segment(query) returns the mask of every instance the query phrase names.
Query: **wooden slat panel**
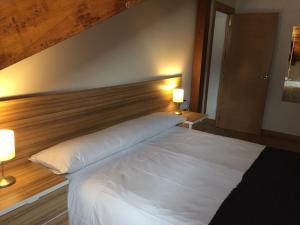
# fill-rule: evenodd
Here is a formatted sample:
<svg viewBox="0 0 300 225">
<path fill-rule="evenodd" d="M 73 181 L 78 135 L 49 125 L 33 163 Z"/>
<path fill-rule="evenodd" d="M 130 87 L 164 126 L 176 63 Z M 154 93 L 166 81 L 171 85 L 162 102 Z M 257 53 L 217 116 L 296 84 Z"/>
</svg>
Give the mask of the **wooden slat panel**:
<svg viewBox="0 0 300 225">
<path fill-rule="evenodd" d="M 0 7 L 0 70 L 23 59 L 54 45 L 112 16 L 121 12 L 127 8 L 131 7 L 143 0 L 69 0 L 65 1 L 59 0 L 0 0 Z"/>
<path fill-rule="evenodd" d="M 67 207 L 67 187 L 64 187 L 42 198 L 37 201 L 19 208 L 1 217 L 0 218 L 0 224 L 11 225 L 40 225 L 44 224 L 50 220 L 54 218 L 63 212 L 68 210 Z"/>
<path fill-rule="evenodd" d="M 53 220 L 52 220 L 45 224 L 46 225 L 69 225 L 68 214 L 67 212 L 63 214 Z"/>
<path fill-rule="evenodd" d="M 19 99 L 4 100 L 0 101 L 0 127 L 4 129 L 12 129 L 15 131 L 16 143 L 16 156 L 15 160 L 23 159 L 27 160 L 31 155 L 60 142 L 82 135 L 97 131 L 123 121 L 158 111 L 173 111 L 175 106 L 172 101 L 172 90 L 163 90 L 163 86 L 169 83 L 181 84 L 181 76 L 176 76 L 172 78 L 164 78 L 157 80 L 118 86 L 80 91 L 76 91 L 61 93 L 43 94 L 30 97 L 23 97 Z"/>
<path fill-rule="evenodd" d="M 16 183 L 9 187 L 0 190 L 0 211 L 11 207 L 17 203 L 19 203 L 50 188 L 63 182 L 66 180 L 63 176 L 56 175 L 44 167 L 30 162 L 10 168 L 5 170 L 6 174 L 12 175 L 16 177 Z M 8 215 L 4 217 L 0 217 L 0 223 L 8 220 L 11 214 L 6 214 Z"/>
</svg>

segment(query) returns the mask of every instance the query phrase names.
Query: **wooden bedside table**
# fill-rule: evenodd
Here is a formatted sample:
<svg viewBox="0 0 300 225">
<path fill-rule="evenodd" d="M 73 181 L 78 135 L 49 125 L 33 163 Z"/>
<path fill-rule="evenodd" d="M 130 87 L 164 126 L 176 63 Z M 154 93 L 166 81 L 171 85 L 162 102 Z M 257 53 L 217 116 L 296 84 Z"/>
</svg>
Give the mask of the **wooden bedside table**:
<svg viewBox="0 0 300 225">
<path fill-rule="evenodd" d="M 6 170 L 6 173 L 16 177 L 16 183 L 9 187 L 0 189 L 0 225 L 68 225 L 68 211 L 67 204 L 68 180 L 62 176 L 53 174 L 51 171 L 40 165 L 29 162 L 24 164 L 15 167 L 15 168 Z"/>
<path fill-rule="evenodd" d="M 184 127 L 189 127 L 187 128 L 192 129 L 193 125 L 194 125 L 203 121 L 208 118 L 207 117 L 207 116 L 203 114 L 189 111 L 182 111 L 182 115 L 188 119 L 181 125 Z"/>
</svg>

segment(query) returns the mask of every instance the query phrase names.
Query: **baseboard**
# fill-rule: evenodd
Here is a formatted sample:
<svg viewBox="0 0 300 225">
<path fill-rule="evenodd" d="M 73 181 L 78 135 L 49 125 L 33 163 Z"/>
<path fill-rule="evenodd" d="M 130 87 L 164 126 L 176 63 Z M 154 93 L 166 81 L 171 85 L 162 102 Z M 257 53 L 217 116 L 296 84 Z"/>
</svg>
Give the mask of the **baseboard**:
<svg viewBox="0 0 300 225">
<path fill-rule="evenodd" d="M 277 131 L 265 130 L 263 128 L 262 132 L 262 136 L 283 139 L 287 140 L 300 142 L 300 136 L 293 135 L 284 133 L 276 132 Z"/>
<path fill-rule="evenodd" d="M 275 138 L 284 140 L 300 142 L 300 136 L 288 134 L 275 131 L 270 130 L 262 129 L 260 135 L 256 135 L 256 136 L 267 137 Z M 208 118 L 206 121 L 211 123 L 214 124 L 216 123 L 216 120 Z M 242 132 L 231 130 L 227 130 L 230 131 L 236 132 L 238 133 L 242 133 Z M 253 134 L 249 134 L 247 135 L 252 135 L 253 137 Z M 246 134 L 248 133 L 243 133 Z M 221 127 L 220 129 L 222 129 Z"/>
</svg>

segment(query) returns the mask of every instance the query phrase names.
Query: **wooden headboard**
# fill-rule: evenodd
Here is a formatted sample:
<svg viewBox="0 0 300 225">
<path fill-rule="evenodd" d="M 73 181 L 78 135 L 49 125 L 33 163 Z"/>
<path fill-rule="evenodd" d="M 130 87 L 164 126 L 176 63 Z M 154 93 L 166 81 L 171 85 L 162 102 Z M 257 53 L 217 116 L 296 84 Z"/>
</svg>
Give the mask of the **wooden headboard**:
<svg viewBox="0 0 300 225">
<path fill-rule="evenodd" d="M 16 157 L 13 164 L 26 161 L 31 155 L 60 142 L 79 136 L 97 131 L 126 120 L 134 118 L 154 112 L 159 111 L 170 111 L 174 110 L 174 105 L 172 102 L 172 91 L 171 86 L 181 86 L 181 75 L 143 82 L 102 88 L 86 90 L 55 93 L 48 93 L 25 96 L 12 99 L 0 99 L 0 129 L 12 129 L 15 131 L 16 145 Z"/>
</svg>

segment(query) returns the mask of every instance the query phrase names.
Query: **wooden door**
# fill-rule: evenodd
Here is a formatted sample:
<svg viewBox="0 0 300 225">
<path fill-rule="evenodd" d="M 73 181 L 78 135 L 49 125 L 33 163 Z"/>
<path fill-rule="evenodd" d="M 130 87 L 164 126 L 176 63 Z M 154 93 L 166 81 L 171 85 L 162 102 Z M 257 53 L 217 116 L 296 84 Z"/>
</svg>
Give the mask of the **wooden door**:
<svg viewBox="0 0 300 225">
<path fill-rule="evenodd" d="M 278 17 L 278 13 L 262 13 L 258 14 L 241 14 L 231 15 L 228 27 L 228 33 L 226 39 L 226 47 L 224 55 L 220 85 L 217 114 L 217 119 L 216 123 L 218 127 L 244 132 L 249 133 L 259 134 L 261 129 L 268 85 L 269 75 L 277 29 Z"/>
</svg>

